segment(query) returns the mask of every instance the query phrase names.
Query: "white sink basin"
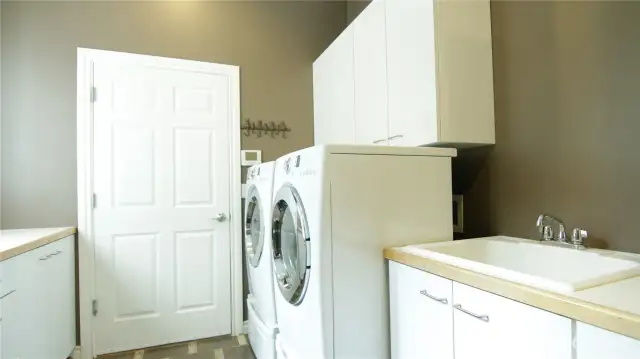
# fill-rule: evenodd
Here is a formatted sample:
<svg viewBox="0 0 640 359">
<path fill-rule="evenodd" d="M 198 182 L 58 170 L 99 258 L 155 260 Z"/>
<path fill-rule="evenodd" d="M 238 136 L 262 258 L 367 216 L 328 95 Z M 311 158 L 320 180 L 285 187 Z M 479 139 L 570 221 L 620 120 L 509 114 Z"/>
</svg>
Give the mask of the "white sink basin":
<svg viewBox="0 0 640 359">
<path fill-rule="evenodd" d="M 616 258 L 596 250 L 579 250 L 545 244 L 541 242 L 509 237 L 499 236 L 449 242 L 442 242 L 403 247 L 405 251 L 438 261 L 491 276 L 551 291 L 567 293 L 601 285 L 640 275 L 640 263 L 636 261 Z"/>
</svg>

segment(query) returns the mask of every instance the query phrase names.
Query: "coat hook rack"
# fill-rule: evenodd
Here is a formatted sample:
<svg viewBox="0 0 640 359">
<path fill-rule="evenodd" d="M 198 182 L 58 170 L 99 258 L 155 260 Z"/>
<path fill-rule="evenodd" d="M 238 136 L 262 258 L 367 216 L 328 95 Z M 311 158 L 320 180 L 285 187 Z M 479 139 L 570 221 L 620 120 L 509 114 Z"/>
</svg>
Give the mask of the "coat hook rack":
<svg viewBox="0 0 640 359">
<path fill-rule="evenodd" d="M 276 136 L 281 135 L 283 139 L 287 138 L 286 136 L 287 132 L 291 132 L 291 128 L 287 127 L 286 123 L 283 121 L 277 124 L 273 121 L 268 122 L 264 122 L 260 120 L 256 121 L 252 121 L 250 118 L 246 118 L 243 122 L 241 128 L 243 131 L 243 135 L 249 137 L 247 136 L 255 135 L 259 138 L 265 135 L 269 134 L 271 138 L 275 138 Z"/>
</svg>

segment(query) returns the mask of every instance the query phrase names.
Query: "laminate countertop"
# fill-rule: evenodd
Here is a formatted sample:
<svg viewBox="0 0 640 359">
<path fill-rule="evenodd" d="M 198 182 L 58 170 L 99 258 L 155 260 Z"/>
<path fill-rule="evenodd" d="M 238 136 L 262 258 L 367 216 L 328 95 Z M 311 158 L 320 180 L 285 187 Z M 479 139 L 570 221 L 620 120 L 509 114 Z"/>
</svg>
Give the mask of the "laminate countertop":
<svg viewBox="0 0 640 359">
<path fill-rule="evenodd" d="M 640 340 L 640 277 L 636 277 L 571 293 L 558 293 L 546 291 L 542 289 L 508 281 L 450 265 L 406 251 L 401 247 L 384 249 L 384 258 L 403 264 L 446 278 L 538 308 Z M 640 255 L 602 250 L 594 249 L 590 251 L 601 252 L 608 256 L 640 262 Z"/>
<path fill-rule="evenodd" d="M 10 230 L 0 230 L 0 262 L 19 255 L 37 248 L 51 243 L 76 233 L 76 227 L 61 227 L 57 228 L 20 229 Z"/>
</svg>

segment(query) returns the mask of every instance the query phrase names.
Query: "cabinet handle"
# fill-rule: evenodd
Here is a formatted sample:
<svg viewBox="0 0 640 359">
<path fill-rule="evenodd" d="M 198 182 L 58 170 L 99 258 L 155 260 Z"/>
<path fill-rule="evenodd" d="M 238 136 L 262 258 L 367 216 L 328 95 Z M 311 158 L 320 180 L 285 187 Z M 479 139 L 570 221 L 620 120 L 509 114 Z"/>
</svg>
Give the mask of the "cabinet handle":
<svg viewBox="0 0 640 359">
<path fill-rule="evenodd" d="M 388 139 L 381 139 L 373 141 L 373 144 L 377 144 L 385 141 Z"/>
<path fill-rule="evenodd" d="M 53 254 L 49 254 L 49 255 L 39 258 L 39 260 L 44 261 L 49 259 L 52 255 Z"/>
<path fill-rule="evenodd" d="M 388 140 L 392 140 L 398 138 L 402 138 L 405 136 L 401 135 L 394 135 L 396 136 L 389 137 Z"/>
<path fill-rule="evenodd" d="M 50 255 L 53 256 L 61 254 L 63 252 L 60 250 L 58 250 L 54 253 Z"/>
<path fill-rule="evenodd" d="M 464 309 L 463 309 L 461 304 L 457 304 L 452 306 L 454 307 L 453 308 L 458 310 L 475 318 L 485 322 L 489 322 L 489 316 L 487 315 L 479 315 Z"/>
<path fill-rule="evenodd" d="M 420 294 L 443 304 L 448 304 L 448 300 L 445 298 L 439 298 L 434 296 L 430 294 L 425 290 L 420 290 Z"/>
<path fill-rule="evenodd" d="M 12 290 L 2 296 L 1 295 L 0 299 L 3 299 L 8 296 L 14 293 L 17 290 Z"/>
</svg>

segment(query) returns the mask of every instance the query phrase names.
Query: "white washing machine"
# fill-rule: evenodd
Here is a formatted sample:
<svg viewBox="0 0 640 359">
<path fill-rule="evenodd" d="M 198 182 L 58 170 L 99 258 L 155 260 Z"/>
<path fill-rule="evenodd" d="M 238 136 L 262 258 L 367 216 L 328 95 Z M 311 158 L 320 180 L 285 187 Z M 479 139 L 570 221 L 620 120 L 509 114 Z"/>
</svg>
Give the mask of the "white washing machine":
<svg viewBox="0 0 640 359">
<path fill-rule="evenodd" d="M 272 232 L 276 305 L 278 320 L 278 356 L 288 359 L 388 359 L 390 351 L 389 340 L 387 266 L 383 256 L 383 247 L 452 240 L 452 205 L 451 160 L 456 154 L 455 149 L 372 146 L 356 146 L 328 145 L 308 148 L 277 159 L 275 169 Z"/>
<path fill-rule="evenodd" d="M 247 172 L 247 192 L 245 210 L 245 250 L 250 293 L 247 299 L 248 315 L 248 333 L 249 341 L 257 359 L 275 359 L 275 338 L 277 330 L 277 323 L 274 296 L 273 266 L 271 256 L 271 226 L 274 168 L 274 161 L 253 166 Z"/>
</svg>

